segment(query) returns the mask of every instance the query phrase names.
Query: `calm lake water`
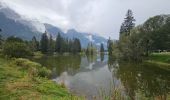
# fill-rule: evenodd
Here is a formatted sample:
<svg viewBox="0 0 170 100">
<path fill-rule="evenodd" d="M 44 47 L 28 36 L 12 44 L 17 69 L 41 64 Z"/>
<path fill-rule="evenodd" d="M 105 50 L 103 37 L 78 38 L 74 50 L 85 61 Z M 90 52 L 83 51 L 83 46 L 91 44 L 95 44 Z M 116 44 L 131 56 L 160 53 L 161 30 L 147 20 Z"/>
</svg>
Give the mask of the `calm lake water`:
<svg viewBox="0 0 170 100">
<path fill-rule="evenodd" d="M 90 100 L 91 99 L 95 97 L 99 99 L 100 97 L 101 99 L 101 94 L 105 93 L 106 95 L 110 95 L 112 90 L 113 91 L 118 88 L 119 93 L 127 99 L 130 100 L 146 100 L 144 99 L 151 100 L 170 100 L 170 71 L 169 71 L 162 69 L 155 65 L 147 64 L 137 64 L 123 63 L 119 63 L 115 60 L 110 58 L 106 55 L 88 56 L 72 55 L 69 55 L 65 56 L 49 56 L 43 57 L 39 59 L 34 59 L 34 60 L 51 69 L 53 74 L 52 75 L 52 80 L 56 81 L 58 83 L 64 83 L 69 90 L 74 94 L 82 96 L 84 96 Z"/>
</svg>

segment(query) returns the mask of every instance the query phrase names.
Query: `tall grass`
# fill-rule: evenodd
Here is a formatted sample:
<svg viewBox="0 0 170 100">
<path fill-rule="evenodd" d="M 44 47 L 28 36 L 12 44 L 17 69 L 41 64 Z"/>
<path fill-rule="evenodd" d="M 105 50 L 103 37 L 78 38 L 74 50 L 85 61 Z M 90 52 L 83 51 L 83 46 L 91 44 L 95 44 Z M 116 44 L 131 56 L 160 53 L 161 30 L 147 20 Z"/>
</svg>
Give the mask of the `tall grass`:
<svg viewBox="0 0 170 100">
<path fill-rule="evenodd" d="M 66 88 L 63 88 L 63 87 L 48 79 L 44 73 L 45 72 L 48 70 L 44 68 L 42 72 L 37 68 L 42 68 L 44 67 L 39 64 L 34 62 L 28 61 L 30 60 L 19 58 L 21 59 L 16 59 L 8 60 L 1 58 L 0 59 L 0 100 L 70 100 L 71 97 L 71 100 L 83 100 L 83 98 L 71 95 Z M 41 75 L 40 74 L 30 75 L 31 74 L 35 73 L 33 72 L 42 73 L 43 71 L 43 76 Z"/>
<path fill-rule="evenodd" d="M 99 91 L 99 98 L 96 98 L 96 100 L 100 99 L 101 100 L 125 100 L 126 97 L 125 96 L 123 92 L 121 91 L 123 91 L 123 87 L 121 86 L 116 86 L 114 83 L 110 83 L 110 90 L 108 91 L 107 89 L 101 88 Z"/>
</svg>

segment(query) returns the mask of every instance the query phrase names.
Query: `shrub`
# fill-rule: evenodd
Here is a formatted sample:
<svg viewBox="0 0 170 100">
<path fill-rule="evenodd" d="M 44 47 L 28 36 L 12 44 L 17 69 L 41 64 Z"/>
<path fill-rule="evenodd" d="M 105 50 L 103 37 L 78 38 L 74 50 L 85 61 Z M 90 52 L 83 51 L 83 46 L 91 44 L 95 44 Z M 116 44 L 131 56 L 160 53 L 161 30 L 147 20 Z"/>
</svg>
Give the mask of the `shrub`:
<svg viewBox="0 0 170 100">
<path fill-rule="evenodd" d="M 41 64 L 34 62 L 31 61 L 27 59 L 21 58 L 16 59 L 14 60 L 14 64 L 16 64 L 16 65 L 24 68 L 27 69 L 31 67 L 37 68 L 41 67 Z"/>
<path fill-rule="evenodd" d="M 49 77 L 51 74 L 51 70 L 47 69 L 47 68 L 42 66 L 41 64 L 34 62 L 31 61 L 27 59 L 22 58 L 18 58 L 14 60 L 14 64 L 23 68 L 27 70 L 28 70 L 29 75 L 36 76 L 45 77 Z"/>
<path fill-rule="evenodd" d="M 38 76 L 43 77 L 49 77 L 51 74 L 51 70 L 49 70 L 45 67 L 41 67 L 43 68 L 39 68 L 38 71 Z"/>
<path fill-rule="evenodd" d="M 3 45 L 3 53 L 5 56 L 12 57 L 16 57 L 17 58 L 31 56 L 32 54 L 32 53 L 30 49 L 27 45 L 22 39 L 15 37 L 9 37 L 9 39 L 8 37 L 6 41 Z"/>
</svg>

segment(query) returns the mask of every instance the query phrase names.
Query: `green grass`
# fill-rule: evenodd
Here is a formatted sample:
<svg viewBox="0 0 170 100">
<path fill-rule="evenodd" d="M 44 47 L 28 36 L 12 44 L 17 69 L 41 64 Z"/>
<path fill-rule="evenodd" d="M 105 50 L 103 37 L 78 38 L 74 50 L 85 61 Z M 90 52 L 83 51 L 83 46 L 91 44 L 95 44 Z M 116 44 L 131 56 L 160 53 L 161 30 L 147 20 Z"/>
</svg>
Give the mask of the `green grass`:
<svg viewBox="0 0 170 100">
<path fill-rule="evenodd" d="M 155 53 L 151 54 L 150 59 L 156 61 L 164 63 L 170 64 L 170 52 L 167 52 L 163 53 Z"/>
<path fill-rule="evenodd" d="M 170 70 L 170 52 L 163 52 L 161 53 L 153 53 L 149 56 L 149 60 L 146 61 L 153 64 L 156 64 L 160 66 L 158 67 L 168 70 Z"/>
<path fill-rule="evenodd" d="M 40 100 L 79 100 L 82 98 L 74 96 L 69 93 L 68 90 L 60 85 L 59 85 L 45 77 L 36 76 L 30 75 L 30 74 L 29 70 L 22 66 L 22 67 L 17 65 L 14 60 L 9 60 L 1 58 L 0 59 L 0 100 Z M 28 62 L 33 64 L 33 62 L 30 61 Z"/>
</svg>

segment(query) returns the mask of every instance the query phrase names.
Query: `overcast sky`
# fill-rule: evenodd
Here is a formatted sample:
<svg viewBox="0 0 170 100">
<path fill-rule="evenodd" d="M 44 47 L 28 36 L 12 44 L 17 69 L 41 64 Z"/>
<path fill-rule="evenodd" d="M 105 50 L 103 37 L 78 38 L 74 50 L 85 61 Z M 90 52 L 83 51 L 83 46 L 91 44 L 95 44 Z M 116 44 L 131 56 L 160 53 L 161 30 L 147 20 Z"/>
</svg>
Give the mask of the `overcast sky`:
<svg viewBox="0 0 170 100">
<path fill-rule="evenodd" d="M 170 0 L 0 0 L 0 2 L 2 2 L 6 3 L 6 4 L 17 12 L 30 18 L 37 19 L 42 22 L 45 23 L 49 23 L 55 25 L 59 27 L 63 30 L 65 31 L 69 29 L 74 28 L 79 31 L 83 32 L 96 33 L 107 38 L 110 36 L 114 39 L 117 39 L 119 35 L 119 31 L 121 23 L 122 23 L 126 13 L 129 8 L 133 11 L 135 19 L 136 19 L 136 25 L 141 24 L 147 19 L 152 16 L 162 14 L 170 14 Z"/>
</svg>

